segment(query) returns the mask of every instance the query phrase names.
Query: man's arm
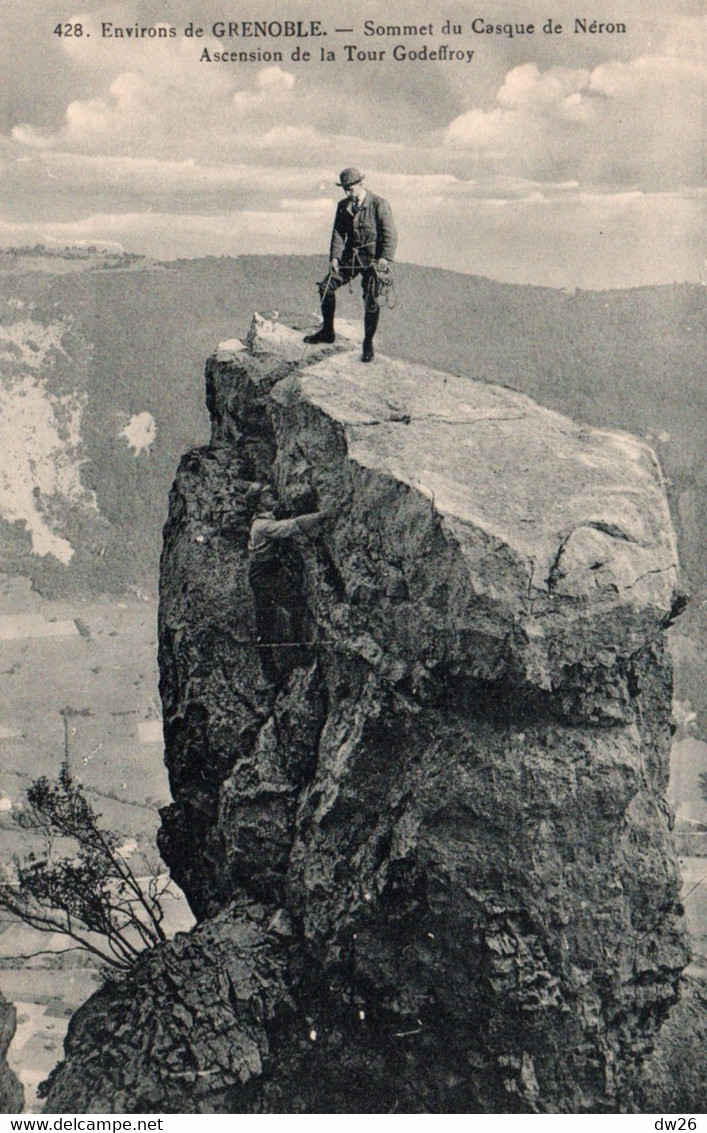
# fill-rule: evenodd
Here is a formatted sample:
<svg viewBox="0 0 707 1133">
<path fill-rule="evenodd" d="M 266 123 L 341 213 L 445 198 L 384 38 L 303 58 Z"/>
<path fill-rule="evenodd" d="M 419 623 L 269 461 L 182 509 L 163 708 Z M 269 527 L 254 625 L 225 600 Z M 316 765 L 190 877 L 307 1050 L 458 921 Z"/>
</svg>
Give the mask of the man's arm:
<svg viewBox="0 0 707 1133">
<path fill-rule="evenodd" d="M 378 228 L 377 241 L 377 258 L 389 261 L 394 259 L 397 246 L 397 232 L 390 205 L 385 199 L 379 198 L 377 213 L 377 224 Z"/>
<path fill-rule="evenodd" d="M 314 512 L 284 520 L 266 519 L 256 520 L 259 532 L 266 540 L 283 540 L 298 534 L 306 534 L 315 529 L 324 517 L 322 512 Z"/>
<path fill-rule="evenodd" d="M 345 246 L 347 237 L 346 216 L 346 211 L 347 202 L 345 201 L 340 203 L 337 207 L 331 238 L 329 255 L 330 261 L 338 261 L 343 253 Z"/>
</svg>

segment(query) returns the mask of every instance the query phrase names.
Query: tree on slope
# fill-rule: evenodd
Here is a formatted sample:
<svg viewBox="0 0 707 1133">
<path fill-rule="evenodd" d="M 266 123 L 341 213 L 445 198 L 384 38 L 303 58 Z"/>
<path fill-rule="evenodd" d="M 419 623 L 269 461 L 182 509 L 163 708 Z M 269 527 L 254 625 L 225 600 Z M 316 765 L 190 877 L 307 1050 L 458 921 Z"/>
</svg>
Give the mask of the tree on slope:
<svg viewBox="0 0 707 1133">
<path fill-rule="evenodd" d="M 74 783 L 66 759 L 55 782 L 43 776 L 33 781 L 26 792 L 26 805 L 14 815 L 20 827 L 42 840 L 42 852 L 31 851 L 22 859 L 17 855 L 0 877 L 0 907 L 31 927 L 49 933 L 60 933 L 113 968 L 128 969 L 143 950 L 167 939 L 163 928 L 164 910 L 161 900 L 169 886 L 169 879 L 161 878 L 157 869 L 148 867 L 146 878 L 139 877 L 131 867 L 119 834 L 101 829 L 100 816 L 91 806 L 80 784 Z"/>
</svg>

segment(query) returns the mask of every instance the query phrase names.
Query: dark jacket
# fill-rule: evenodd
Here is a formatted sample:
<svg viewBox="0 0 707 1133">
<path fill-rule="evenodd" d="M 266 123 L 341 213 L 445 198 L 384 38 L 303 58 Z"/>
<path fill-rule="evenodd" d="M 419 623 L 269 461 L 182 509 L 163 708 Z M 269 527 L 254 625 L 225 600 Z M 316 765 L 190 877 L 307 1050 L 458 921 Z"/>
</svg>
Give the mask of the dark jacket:
<svg viewBox="0 0 707 1133">
<path fill-rule="evenodd" d="M 365 198 L 355 214 L 348 198 L 338 202 L 330 246 L 330 259 L 338 259 L 345 263 L 352 263 L 355 249 L 361 261 L 365 264 L 382 257 L 393 261 L 397 244 L 397 234 L 391 208 L 387 201 L 367 190 Z"/>
</svg>

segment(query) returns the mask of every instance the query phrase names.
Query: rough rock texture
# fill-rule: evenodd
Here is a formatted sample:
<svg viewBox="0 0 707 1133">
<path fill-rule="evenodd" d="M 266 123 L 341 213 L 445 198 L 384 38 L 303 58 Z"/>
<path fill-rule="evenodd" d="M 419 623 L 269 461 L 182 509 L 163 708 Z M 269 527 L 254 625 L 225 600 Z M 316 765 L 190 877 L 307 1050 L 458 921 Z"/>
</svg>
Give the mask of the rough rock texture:
<svg viewBox="0 0 707 1133">
<path fill-rule="evenodd" d="M 66 1060 L 55 1073 L 47 1107 L 79 1108 L 90 1093 L 94 1109 L 241 1112 L 597 1112 L 632 1108 L 637 1076 L 677 990 L 687 954 L 665 793 L 670 732 L 671 671 L 662 632 L 681 607 L 675 545 L 658 467 L 650 450 L 633 437 L 584 428 L 512 391 L 384 358 L 367 367 L 346 346 L 302 352 L 299 335 L 256 318 L 247 344 L 225 343 L 207 365 L 207 401 L 213 420 L 212 444 L 183 458 L 172 493 L 162 566 L 160 657 L 169 774 L 174 802 L 163 814 L 160 848 L 202 925 L 141 961 L 128 979 L 93 998 L 71 1023 Z M 307 640 L 276 650 L 280 680 L 269 686 L 261 673 L 246 571 L 247 489 L 265 477 L 274 481 L 287 514 L 326 508 L 322 532 L 294 552 Z"/>
<path fill-rule="evenodd" d="M 16 1076 L 9 1068 L 6 1061 L 6 1055 L 16 1029 L 16 1009 L 0 995 L 0 1113 L 22 1113 L 24 1101 L 24 1090 Z"/>
<path fill-rule="evenodd" d="M 699 979 L 684 978 L 680 1001 L 673 1010 L 659 1034 L 654 1052 L 644 1065 L 642 1077 L 636 1093 L 636 1099 L 641 1112 L 704 1114 L 707 1110 L 707 1079 L 705 1073 L 707 1062 L 707 985 L 703 977 Z"/>
</svg>

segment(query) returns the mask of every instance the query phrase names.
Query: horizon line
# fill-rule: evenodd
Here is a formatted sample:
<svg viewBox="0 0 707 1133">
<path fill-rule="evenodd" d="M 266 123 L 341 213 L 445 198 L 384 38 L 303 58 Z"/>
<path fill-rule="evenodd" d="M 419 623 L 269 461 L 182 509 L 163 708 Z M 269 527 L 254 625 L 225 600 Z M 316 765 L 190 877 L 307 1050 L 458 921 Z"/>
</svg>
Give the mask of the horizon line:
<svg viewBox="0 0 707 1133">
<path fill-rule="evenodd" d="M 158 265 L 168 265 L 178 263 L 194 263 L 210 260 L 216 261 L 250 259 L 293 259 L 326 260 L 326 255 L 317 253 L 247 252 L 217 255 L 210 253 L 198 256 L 176 256 L 166 259 L 120 247 L 100 248 L 101 244 L 109 244 L 114 242 L 98 239 L 66 243 L 60 248 L 56 246 L 59 242 L 54 238 L 46 238 L 52 240 L 53 245 L 46 246 L 40 242 L 22 245 L 0 245 L 0 254 L 42 254 L 59 257 L 72 252 L 82 252 L 91 256 L 128 256 L 149 261 Z M 678 279 L 667 282 L 641 283 L 616 287 L 561 286 L 527 281 L 523 282 L 504 280 L 475 272 L 409 261 L 396 261 L 394 266 L 446 273 L 489 282 L 501 287 L 529 288 L 560 293 L 571 296 L 580 293 L 599 294 L 682 287 L 705 287 L 705 279 Z"/>
</svg>

